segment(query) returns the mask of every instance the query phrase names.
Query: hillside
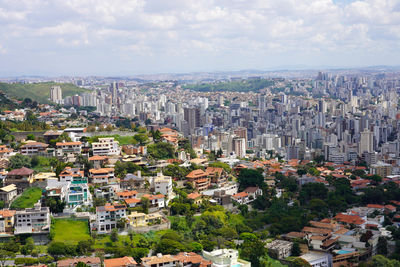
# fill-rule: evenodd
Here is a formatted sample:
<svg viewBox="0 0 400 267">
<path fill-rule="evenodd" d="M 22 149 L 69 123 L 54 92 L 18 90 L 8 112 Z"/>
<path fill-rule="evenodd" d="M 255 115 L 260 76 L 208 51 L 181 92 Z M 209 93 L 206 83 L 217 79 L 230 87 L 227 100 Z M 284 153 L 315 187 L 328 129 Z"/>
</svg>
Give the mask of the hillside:
<svg viewBox="0 0 400 267">
<path fill-rule="evenodd" d="M 202 83 L 186 85 L 182 86 L 182 88 L 191 90 L 195 91 L 206 92 L 227 91 L 240 92 L 250 92 L 252 91 L 257 92 L 261 89 L 274 85 L 276 83 L 272 80 L 268 79 L 254 79 L 256 80 L 251 80 L 231 81 L 227 82 L 207 83 Z"/>
<path fill-rule="evenodd" d="M 72 84 L 62 83 L 47 82 L 45 83 L 23 84 L 14 84 L 0 83 L 0 91 L 11 97 L 21 100 L 25 98 L 30 98 L 34 101 L 38 101 L 40 103 L 50 103 L 49 99 L 50 91 L 51 86 L 58 85 L 62 87 L 63 97 L 69 96 L 87 91 Z"/>
</svg>

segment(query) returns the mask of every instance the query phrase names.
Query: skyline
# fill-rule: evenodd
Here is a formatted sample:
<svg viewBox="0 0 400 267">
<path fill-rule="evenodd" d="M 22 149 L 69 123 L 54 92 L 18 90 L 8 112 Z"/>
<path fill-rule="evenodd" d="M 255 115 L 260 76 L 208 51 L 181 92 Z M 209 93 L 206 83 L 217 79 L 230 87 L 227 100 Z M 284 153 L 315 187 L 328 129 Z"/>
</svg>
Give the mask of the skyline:
<svg viewBox="0 0 400 267">
<path fill-rule="evenodd" d="M 176 73 L 251 70 L 275 70 L 286 67 L 304 66 L 305 70 L 328 66 L 335 68 L 361 67 L 383 65 L 391 66 L 398 65 L 400 53 L 400 2 L 395 0 L 379 1 L 375 0 L 355 1 L 307 0 L 295 4 L 295 0 L 275 1 L 205 1 L 198 3 L 194 1 L 101 1 L 27 1 L 0 1 L 0 56 L 0 76 L 41 75 L 134 75 L 164 73 Z"/>
</svg>

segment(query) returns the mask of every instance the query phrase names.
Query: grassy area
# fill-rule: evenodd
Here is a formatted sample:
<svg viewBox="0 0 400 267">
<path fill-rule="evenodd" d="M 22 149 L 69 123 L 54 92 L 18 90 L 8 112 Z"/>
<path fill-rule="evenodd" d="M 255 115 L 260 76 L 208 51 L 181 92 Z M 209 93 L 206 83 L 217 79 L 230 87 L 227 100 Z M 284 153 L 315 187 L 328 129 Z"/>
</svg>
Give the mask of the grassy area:
<svg viewBox="0 0 400 267">
<path fill-rule="evenodd" d="M 98 138 L 110 137 L 114 137 L 115 140 L 119 142 L 119 145 L 125 145 L 132 144 L 136 144 L 137 142 L 133 137 L 134 133 L 133 132 L 131 136 L 109 135 L 94 136 L 90 138 L 89 142 L 97 142 L 98 140 Z"/>
<path fill-rule="evenodd" d="M 284 265 L 278 260 L 273 259 L 267 255 L 267 256 L 264 257 L 264 260 L 266 260 L 262 263 L 266 264 L 263 266 L 270 267 L 286 267 L 289 265 Z"/>
<path fill-rule="evenodd" d="M 54 219 L 54 222 L 51 227 L 51 231 L 54 236 L 53 240 L 57 242 L 62 242 L 72 244 L 76 244 L 80 241 L 90 239 L 89 228 L 87 220 L 60 219 Z"/>
<path fill-rule="evenodd" d="M 62 90 L 63 97 L 67 96 L 71 96 L 77 94 L 87 91 L 87 90 L 78 87 L 72 84 L 68 83 L 61 83 L 48 82 L 44 83 L 22 84 L 14 84 L 0 83 L 0 91 L 4 92 L 7 95 L 19 99 L 29 98 L 40 103 L 51 103 L 48 99 L 50 94 L 50 87 L 57 85 L 61 86 Z"/>
<path fill-rule="evenodd" d="M 41 198 L 42 193 L 42 189 L 35 187 L 31 188 L 29 188 L 24 191 L 21 196 L 20 196 L 13 201 L 10 207 L 12 209 L 19 209 L 32 208 L 37 201 Z"/>
</svg>

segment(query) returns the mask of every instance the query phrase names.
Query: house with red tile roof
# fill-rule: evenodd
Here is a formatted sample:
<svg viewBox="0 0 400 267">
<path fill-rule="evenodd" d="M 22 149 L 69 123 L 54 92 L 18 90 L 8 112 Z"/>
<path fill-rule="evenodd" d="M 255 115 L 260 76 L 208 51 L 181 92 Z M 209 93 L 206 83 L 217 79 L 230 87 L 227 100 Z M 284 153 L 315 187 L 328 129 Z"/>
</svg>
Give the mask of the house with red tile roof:
<svg viewBox="0 0 400 267">
<path fill-rule="evenodd" d="M 137 262 L 131 257 L 126 256 L 121 258 L 105 259 L 104 262 L 104 267 L 135 267 L 137 266 Z"/>
<path fill-rule="evenodd" d="M 200 169 L 196 169 L 198 170 L 194 170 L 191 172 L 186 176 L 187 180 L 193 184 L 194 188 L 195 188 L 200 192 L 201 192 L 209 188 L 210 184 L 210 178 L 209 178 L 207 173 Z"/>
</svg>

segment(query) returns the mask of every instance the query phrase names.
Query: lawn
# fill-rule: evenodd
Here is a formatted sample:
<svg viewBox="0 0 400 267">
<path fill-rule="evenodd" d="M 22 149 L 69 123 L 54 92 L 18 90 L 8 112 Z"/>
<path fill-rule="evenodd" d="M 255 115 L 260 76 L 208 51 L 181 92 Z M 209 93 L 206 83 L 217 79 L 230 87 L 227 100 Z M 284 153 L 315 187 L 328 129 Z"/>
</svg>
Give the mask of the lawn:
<svg viewBox="0 0 400 267">
<path fill-rule="evenodd" d="M 110 137 L 114 137 L 115 140 L 119 142 L 119 145 L 125 145 L 132 144 L 136 144 L 137 142 L 133 137 L 134 134 L 132 133 L 133 134 L 128 136 L 112 135 L 103 135 L 95 136 L 91 137 L 89 141 L 92 142 L 97 142 L 98 140 L 98 138 Z"/>
<path fill-rule="evenodd" d="M 41 198 L 42 193 L 42 189 L 35 187 L 34 187 L 26 189 L 21 196 L 17 197 L 12 203 L 10 207 L 12 209 L 19 209 L 32 208 L 37 201 Z"/>
<path fill-rule="evenodd" d="M 53 240 L 57 242 L 62 242 L 72 244 L 77 244 L 79 241 L 91 239 L 89 232 L 88 220 L 59 219 L 54 219 L 51 229 L 52 235 L 54 235 Z"/>
</svg>

